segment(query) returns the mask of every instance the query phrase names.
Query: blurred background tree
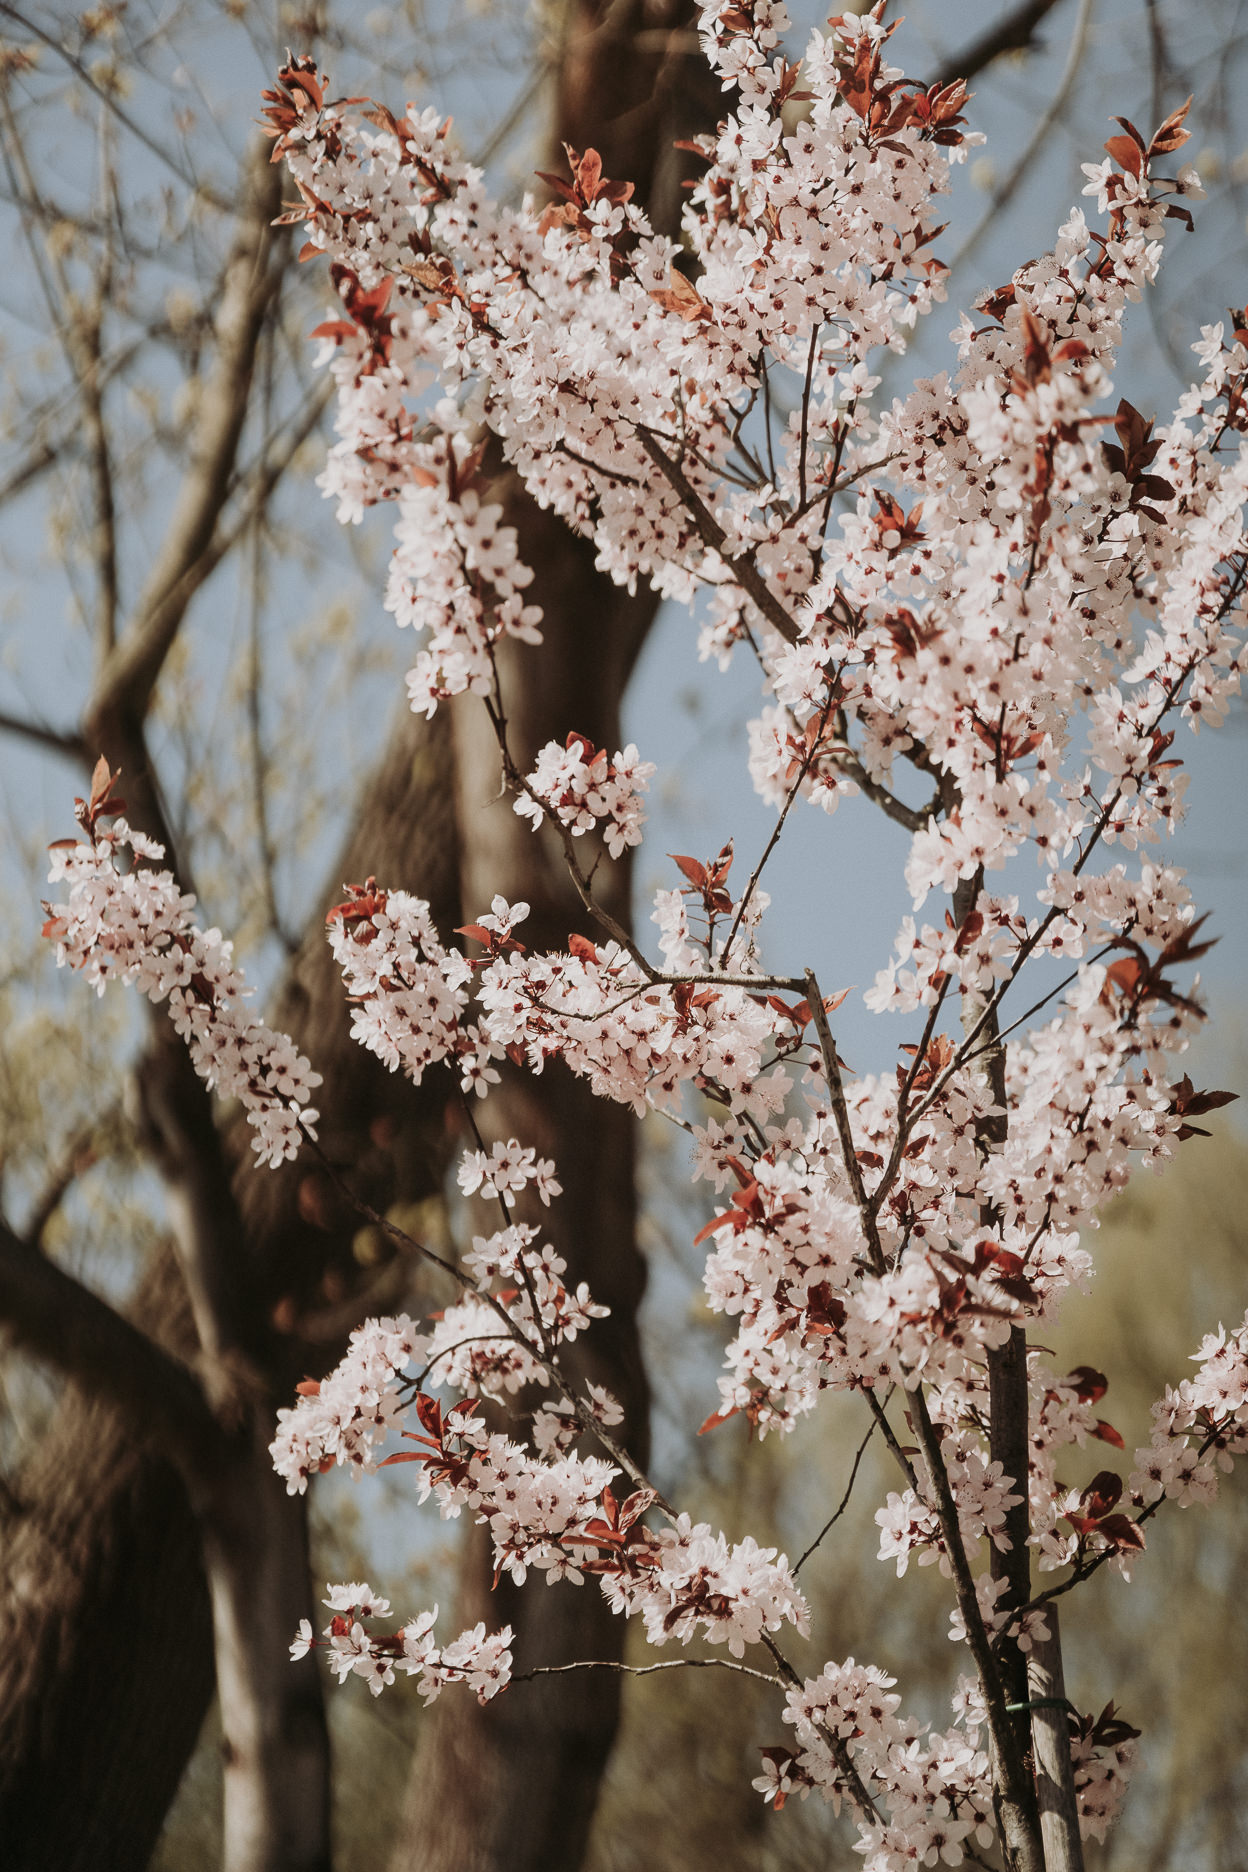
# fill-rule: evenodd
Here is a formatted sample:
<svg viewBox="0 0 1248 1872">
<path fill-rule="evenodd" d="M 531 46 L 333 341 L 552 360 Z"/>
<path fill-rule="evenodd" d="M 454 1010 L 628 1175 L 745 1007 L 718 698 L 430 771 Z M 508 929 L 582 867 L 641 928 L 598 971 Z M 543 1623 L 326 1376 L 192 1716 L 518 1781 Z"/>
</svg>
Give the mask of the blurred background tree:
<svg viewBox="0 0 1248 1872">
<path fill-rule="evenodd" d="M 210 920 L 233 932 L 267 1007 L 324 1072 L 322 1139 L 354 1193 L 415 1232 L 452 1243 L 464 1219 L 445 1205 L 444 1175 L 461 1120 L 448 1086 L 412 1091 L 351 1046 L 320 923 L 342 880 L 374 872 L 426 895 L 447 930 L 498 891 L 533 902 L 538 938 L 577 926 L 553 853 L 492 799 L 495 767 L 468 711 L 391 721 L 403 648 L 377 607 L 384 529 L 338 530 L 313 494 L 331 415 L 305 336 L 324 314 L 326 281 L 273 226 L 280 182 L 249 126 L 286 41 L 317 54 L 339 90 L 447 103 L 460 140 L 506 189 L 591 143 L 671 227 L 684 171 L 671 145 L 716 117 L 684 0 L 494 0 L 477 8 L 114 4 L 80 10 L 0 6 L 0 150 L 10 269 L 0 295 L 7 457 L 0 475 L 0 548 L 9 631 L 0 670 L 0 770 L 9 820 L 0 998 L 0 1315 L 10 1323 L 0 1444 L 0 1833 L 18 1866 L 196 1868 L 379 1867 L 425 1872 L 623 1871 L 655 1857 L 694 1868 L 838 1864 L 826 1815 L 802 1806 L 773 1817 L 749 1790 L 759 1742 L 781 1740 L 776 1713 L 694 1671 L 629 1682 L 615 1756 L 620 1678 L 605 1671 L 518 1687 L 488 1711 L 448 1696 L 423 1720 L 410 1697 L 333 1700 L 333 1788 L 316 1667 L 287 1664 L 286 1643 L 327 1576 L 362 1576 L 380 1541 L 395 1602 L 452 1596 L 471 1623 L 490 1584 L 483 1546 L 418 1539 L 393 1488 L 390 1514 L 323 1484 L 308 1524 L 268 1474 L 264 1444 L 295 1379 L 332 1365 L 351 1326 L 370 1313 L 440 1304 L 442 1295 L 314 1169 L 256 1175 L 237 1119 L 215 1116 L 162 1024 L 61 986 L 36 938 L 45 848 L 98 752 L 122 769 L 132 820 L 167 843 Z M 1235 6 L 1213 0 L 1194 18 L 1174 0 L 1004 0 L 970 21 L 953 0 L 922 0 L 906 26 L 909 67 L 976 76 L 975 117 L 993 136 L 952 210 L 956 303 L 1049 242 L 1102 139 L 1105 103 L 1151 124 L 1192 88 L 1212 199 L 1143 336 L 1157 385 L 1182 367 L 1193 308 L 1239 297 L 1247 177 Z M 586 1351 L 645 1446 L 648 1398 L 636 1318 L 649 1260 L 647 1331 L 659 1473 L 693 1507 L 801 1553 L 845 1489 L 858 1431 L 834 1412 L 765 1461 L 730 1429 L 687 1452 L 677 1428 L 703 1418 L 717 1360 L 715 1328 L 699 1313 L 679 1161 L 656 1141 L 647 1151 L 639 1233 L 633 1124 L 554 1077 L 490 1101 L 491 1120 L 559 1158 L 568 1259 L 614 1314 Z M 1163 1533 L 1176 1565 L 1093 1588 L 1087 1682 L 1112 1658 L 1119 1700 L 1150 1715 L 1141 1792 L 1107 1863 L 1232 1868 L 1242 1862 L 1235 1642 L 1223 1613 L 1244 1565 L 1244 1518 L 1228 1497 L 1216 1521 L 1181 1517 Z M 602 581 L 587 553 L 502 480 L 499 493 L 538 577 L 547 645 L 508 670 L 522 752 L 572 725 L 614 747 L 631 676 L 631 733 L 690 741 L 694 765 L 654 844 L 717 848 L 710 811 L 749 814 L 715 777 L 727 716 L 679 721 L 672 704 L 679 629 Z M 1131 1447 L 1154 1397 L 1220 1309 L 1233 1316 L 1245 1154 L 1228 1132 L 1164 1183 L 1130 1192 L 1101 1237 L 1112 1253 L 1068 1364 L 1121 1337 L 1113 1415 Z M 947 1673 L 946 1618 L 925 1572 L 894 1588 L 875 1560 L 871 1515 L 883 1479 L 868 1448 L 845 1516 L 805 1567 L 828 1656 L 871 1638 L 877 1658 L 925 1659 L 934 1692 Z M 512 1595 L 500 1588 L 523 1655 L 620 1657 L 624 1632 L 592 1594 Z M 892 935 L 885 903 L 859 919 L 869 956 Z M 1175 1298 L 1126 1328 L 1140 1286 Z M 1197 1200 L 1204 1205 L 1197 1294 L 1187 1242 Z M 1151 1578 L 1192 1582 L 1161 1605 Z M 229 1692 L 205 1724 L 217 1677 Z"/>
</svg>

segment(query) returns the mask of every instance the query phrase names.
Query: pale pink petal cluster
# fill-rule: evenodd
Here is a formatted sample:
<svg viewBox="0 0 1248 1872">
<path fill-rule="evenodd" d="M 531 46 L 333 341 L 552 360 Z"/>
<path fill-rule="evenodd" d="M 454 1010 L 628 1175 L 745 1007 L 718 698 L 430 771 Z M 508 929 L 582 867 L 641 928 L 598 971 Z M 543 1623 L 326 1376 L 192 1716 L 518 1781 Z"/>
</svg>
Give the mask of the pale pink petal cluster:
<svg viewBox="0 0 1248 1872">
<path fill-rule="evenodd" d="M 297 1638 L 289 1647 L 294 1660 L 314 1649 L 324 1650 L 329 1668 L 341 1684 L 353 1676 L 363 1678 L 374 1697 L 394 1681 L 396 1673 L 415 1677 L 426 1705 L 431 1704 L 448 1684 L 467 1684 L 482 1705 L 506 1688 L 511 1678 L 513 1632 L 510 1625 L 488 1635 L 482 1622 L 440 1648 L 432 1638 L 438 1608 L 420 1614 L 391 1635 L 372 1633 L 364 1622 L 389 1615 L 390 1601 L 376 1597 L 366 1585 L 346 1584 L 331 1588 L 325 1602 L 335 1614 L 320 1640 L 315 1637 L 309 1619 L 301 1621 Z"/>
<path fill-rule="evenodd" d="M 181 891 L 170 870 L 157 868 L 164 849 L 131 829 L 123 817 L 112 817 L 107 825 L 84 817 L 85 838 L 53 846 L 49 881 L 68 885 L 66 901 L 49 905 L 45 934 L 55 940 L 58 966 L 73 967 L 102 994 L 111 982 L 133 983 L 156 1004 L 165 1003 L 200 1078 L 225 1099 L 238 1099 L 255 1134 L 251 1142 L 259 1163 L 275 1167 L 297 1155 L 303 1138 L 316 1136 L 317 1111 L 310 1104 L 311 1092 L 322 1080 L 289 1038 L 248 1015 L 245 1003 L 251 992 L 232 959 L 233 947 L 217 929 L 202 930 L 192 919 L 196 898 Z"/>
<path fill-rule="evenodd" d="M 572 733 L 564 745 L 551 741 L 539 753 L 536 766 L 525 778 L 525 789 L 514 802 L 515 813 L 532 821 L 535 830 L 551 814 L 576 838 L 599 826 L 611 857 L 619 858 L 627 848 L 640 845 L 646 815 L 641 796 L 657 768 L 652 763 L 642 761 L 634 743 L 609 758 L 605 749 L 595 749 L 585 737 Z"/>
<path fill-rule="evenodd" d="M 1235 1456 L 1248 1452 L 1248 1315 L 1240 1327 L 1228 1335 L 1224 1327 L 1206 1336 L 1194 1358 L 1200 1369 L 1195 1377 L 1183 1380 L 1152 1407 L 1153 1433 L 1150 1445 L 1135 1452 L 1136 1469 L 1129 1482 L 1134 1500 L 1147 1506 L 1169 1497 L 1184 1507 L 1194 1502 L 1211 1502 L 1217 1493 L 1219 1472 L 1230 1473 Z"/>
<path fill-rule="evenodd" d="M 305 1380 L 294 1408 L 278 1410 L 278 1432 L 269 1447 L 276 1472 L 286 1478 L 288 1493 L 305 1493 L 309 1477 L 336 1465 L 346 1466 L 354 1476 L 376 1466 L 377 1450 L 400 1421 L 405 1402 L 399 1387 L 410 1366 L 425 1363 L 431 1342 L 405 1314 L 394 1318 L 370 1320 L 353 1332 L 347 1352 L 332 1373 L 321 1381 Z"/>
</svg>

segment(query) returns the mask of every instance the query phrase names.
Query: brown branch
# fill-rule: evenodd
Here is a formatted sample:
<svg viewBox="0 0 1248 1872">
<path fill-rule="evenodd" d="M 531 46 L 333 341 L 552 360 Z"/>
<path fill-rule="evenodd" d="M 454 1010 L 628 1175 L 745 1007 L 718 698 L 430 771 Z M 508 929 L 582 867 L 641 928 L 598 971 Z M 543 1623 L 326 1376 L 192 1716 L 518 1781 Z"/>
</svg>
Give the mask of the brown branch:
<svg viewBox="0 0 1248 1872">
<path fill-rule="evenodd" d="M 1028 1675 L 1038 1803 L 1046 1872 L 1083 1872 L 1084 1863 L 1072 1761 L 1070 1728 L 1068 1723 L 1058 1608 L 1051 1604 L 1044 1614 L 1050 1636 L 1045 1640 L 1033 1636 Z"/>
<path fill-rule="evenodd" d="M 993 1761 L 994 1792 L 998 1821 L 1011 1872 L 1044 1872 L 1044 1861 L 1035 1812 L 1034 1792 L 1010 1718 L 1003 1681 L 983 1621 L 955 1503 L 937 1435 L 921 1385 L 914 1392 L 910 1416 L 922 1451 L 933 1505 L 939 1518 L 944 1548 L 952 1570 L 956 1597 L 983 1693 Z"/>
<path fill-rule="evenodd" d="M 261 329 L 279 290 L 281 271 L 273 262 L 271 222 L 280 205 L 280 176 L 267 160 L 267 144 L 257 143 L 251 153 L 236 233 L 219 292 L 215 366 L 205 386 L 191 445 L 191 457 L 165 537 L 126 633 L 102 664 L 88 716 L 99 720 L 124 715 L 141 722 L 192 595 L 225 551 L 218 537 L 218 523 L 234 484 L 234 472 Z"/>
<path fill-rule="evenodd" d="M 211 1473 L 223 1458 L 223 1433 L 193 1372 L 87 1288 L 22 1241 L 0 1221 L 0 1312 L 20 1347 L 124 1411 L 142 1433 L 154 1432 L 189 1478 Z"/>
<path fill-rule="evenodd" d="M 119 1106 L 115 1103 L 97 1118 L 80 1127 L 68 1140 L 26 1217 L 23 1239 L 32 1250 L 42 1250 L 44 1233 L 73 1185 L 97 1160 L 103 1140 L 114 1126 L 119 1114 Z"/>
<path fill-rule="evenodd" d="M 1023 4 L 973 41 L 962 51 L 949 58 L 934 80 L 940 85 L 971 78 L 1004 55 L 1033 49 L 1036 42 L 1036 29 L 1058 4 L 1058 0 L 1024 0 Z"/>
<path fill-rule="evenodd" d="M 669 457 L 651 431 L 639 424 L 634 428 L 639 442 L 681 500 L 694 520 L 703 543 L 719 554 L 734 581 L 746 592 L 761 613 L 789 645 L 794 646 L 801 640 L 799 632 L 785 607 L 768 586 L 749 555 L 734 557 L 727 549 L 727 536 L 677 463 Z"/>
<path fill-rule="evenodd" d="M 0 0 L 0 14 L 45 45 L 62 59 L 78 79 L 102 104 L 121 125 L 153 154 L 200 199 L 225 212 L 231 212 L 236 204 L 187 169 L 122 107 L 116 95 L 100 85 L 80 58 L 43 27 L 6 0 Z"/>
<path fill-rule="evenodd" d="M 848 1506 L 862 1461 L 869 1443 L 879 1424 L 879 1418 L 874 1418 L 857 1449 L 846 1486 L 837 1507 L 794 1565 L 793 1570 L 795 1576 L 817 1549 L 823 1540 L 844 1514 Z"/>
<path fill-rule="evenodd" d="M 90 758 L 86 739 L 78 731 L 60 730 L 48 724 L 23 718 L 0 709 L 0 732 L 15 735 L 77 762 L 87 763 Z"/>
<path fill-rule="evenodd" d="M 805 970 L 806 992 L 817 1034 L 835 1122 L 846 1172 L 869 1250 L 872 1271 L 878 1275 L 886 1271 L 887 1261 L 882 1244 L 875 1210 L 866 1192 L 855 1146 L 839 1063 L 820 989 L 812 969 Z"/>
<path fill-rule="evenodd" d="M 606 1669 L 633 1676 L 645 1676 L 666 1670 L 695 1668 L 716 1668 L 729 1670 L 781 1688 L 785 1679 L 770 1673 L 760 1671 L 731 1659 L 682 1657 L 644 1665 L 632 1665 L 620 1660 L 580 1660 L 564 1664 L 537 1666 L 525 1672 L 512 1675 L 512 1683 L 530 1681 L 541 1676 L 558 1675 L 581 1670 Z"/>
<path fill-rule="evenodd" d="M 865 797 L 884 811 L 886 815 L 912 833 L 924 830 L 932 817 L 939 809 L 941 803 L 938 795 L 921 808 L 910 807 L 869 775 L 856 754 L 847 747 L 844 751 L 836 750 L 831 761 L 854 782 Z"/>
</svg>

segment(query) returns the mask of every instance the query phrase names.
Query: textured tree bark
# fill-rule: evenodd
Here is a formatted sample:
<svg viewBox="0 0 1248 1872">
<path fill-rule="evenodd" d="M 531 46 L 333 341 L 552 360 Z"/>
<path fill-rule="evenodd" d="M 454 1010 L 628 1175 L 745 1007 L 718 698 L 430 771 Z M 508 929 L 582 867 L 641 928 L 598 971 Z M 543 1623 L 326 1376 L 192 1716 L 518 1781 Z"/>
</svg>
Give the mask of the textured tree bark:
<svg viewBox="0 0 1248 1872">
<path fill-rule="evenodd" d="M 147 1862 L 197 1736 L 213 1687 L 211 1615 L 201 1563 L 199 1533 L 176 1468 L 118 1414 L 72 1388 L 21 1479 L 20 1499 L 0 1530 L 0 1831 L 6 1864 L 49 1872 L 128 1871 Z M 154 1265 L 133 1318 L 171 1343 L 190 1339 L 186 1293 L 170 1254 Z"/>
<path fill-rule="evenodd" d="M 1049 1635 L 1045 1640 L 1034 1640 L 1029 1661 L 1029 1689 L 1033 1702 L 1032 1719 L 1038 1806 L 1046 1872 L 1085 1872 L 1074 1777 L 1064 1678 L 1058 1604 L 1055 1600 L 1047 1605 L 1044 1613 Z"/>
</svg>

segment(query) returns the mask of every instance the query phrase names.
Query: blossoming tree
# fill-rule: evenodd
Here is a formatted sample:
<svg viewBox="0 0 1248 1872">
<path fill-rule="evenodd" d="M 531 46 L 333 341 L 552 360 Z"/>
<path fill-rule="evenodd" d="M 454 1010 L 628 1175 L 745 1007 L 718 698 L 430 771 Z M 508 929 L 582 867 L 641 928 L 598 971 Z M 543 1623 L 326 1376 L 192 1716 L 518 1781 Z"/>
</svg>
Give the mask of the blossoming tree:
<svg viewBox="0 0 1248 1872">
<path fill-rule="evenodd" d="M 807 1656 L 808 1608 L 786 1555 L 691 1521 L 621 1444 L 613 1396 L 574 1377 L 562 1353 L 604 1311 L 541 1237 L 559 1169 L 525 1140 L 475 1141 L 458 1185 L 494 1219 L 445 1270 L 461 1296 L 437 1321 L 372 1321 L 335 1372 L 282 1413 L 272 1457 L 293 1492 L 329 1466 L 411 1465 L 419 1497 L 488 1525 L 497 1572 L 537 1590 L 599 1591 L 658 1648 L 701 1640 L 720 1667 L 771 1681 L 789 1740 L 762 1750 L 761 1796 L 817 1795 L 851 1812 L 869 1872 L 946 1862 L 1068 1872 L 1119 1809 L 1137 1733 L 1109 1706 L 1094 1719 L 1065 1699 L 1059 1600 L 1099 1571 L 1145 1564 L 1146 1524 L 1163 1505 L 1207 1499 L 1248 1439 L 1248 1325 L 1208 1336 L 1126 1477 L 1108 1466 L 1080 1491 L 1059 1479 L 1070 1446 L 1123 1440 L 1096 1412 L 1108 1379 L 1091 1364 L 1058 1374 L 1033 1339 L 1096 1266 L 1085 1232 L 1137 1163 L 1161 1164 L 1227 1094 L 1197 1092 L 1179 1065 L 1201 1008 L 1183 972 L 1207 947 L 1183 878 L 1156 851 L 1182 809 L 1178 732 L 1219 722 L 1240 680 L 1248 551 L 1248 329 L 1205 328 L 1198 381 L 1158 428 L 1110 386 L 1127 304 L 1147 292 L 1196 175 L 1169 162 L 1188 137 L 1179 110 L 1148 138 L 1127 122 L 1086 175 L 1100 224 L 1074 209 L 1049 252 L 958 320 L 956 369 L 882 406 L 877 365 L 944 296 L 934 206 L 967 143 L 964 86 L 922 88 L 887 63 L 885 11 L 831 20 L 795 66 L 776 51 L 787 18 L 773 0 L 709 1 L 700 33 L 734 109 L 701 153 L 680 246 L 657 235 L 592 150 L 572 151 L 546 207 L 496 205 L 433 113 L 331 101 L 311 60 L 289 60 L 266 111 L 314 257 L 326 256 L 342 311 L 318 330 L 338 388 L 338 439 L 323 480 L 345 521 L 388 499 L 398 511 L 387 606 L 423 638 L 407 684 L 414 709 L 484 709 L 517 812 L 557 847 L 601 936 L 537 954 L 524 945 L 525 906 L 498 898 L 452 941 L 420 898 L 372 879 L 350 887 L 327 921 L 359 1042 L 396 1071 L 457 1073 L 470 1117 L 505 1071 L 561 1063 L 603 1099 L 662 1114 L 689 1134 L 693 1175 L 710 1184 L 706 1296 L 735 1326 L 706 1432 L 741 1414 L 760 1438 L 783 1435 L 830 1391 L 851 1391 L 897 1463 L 897 1486 L 877 1511 L 881 1560 L 938 1566 L 963 1660 L 946 1729 L 917 1722 L 878 1667 Z M 500 647 L 541 633 L 527 567 L 481 476 L 483 429 L 540 501 L 588 537 L 611 576 L 697 607 L 706 658 L 756 657 L 769 698 L 749 742 L 753 782 L 776 809 L 775 831 L 743 881 L 732 852 L 681 858 L 654 908 L 656 951 L 631 939 L 600 901 L 603 869 L 640 840 L 650 762 L 570 732 L 526 769 L 511 747 Z M 247 1013 L 230 951 L 135 832 L 102 763 L 74 839 L 56 849 L 48 935 L 97 988 L 128 979 L 167 1006 L 203 1078 L 246 1108 L 262 1164 L 317 1150 L 313 1064 Z M 764 867 L 793 810 L 833 811 L 856 790 L 907 829 L 914 910 L 864 1001 L 880 1019 L 880 1070 L 851 1076 L 837 1053 L 829 931 L 812 929 L 802 975 L 769 971 Z M 376 1693 L 405 1672 L 429 1699 L 465 1683 L 483 1702 L 507 1690 L 511 1629 L 436 1637 L 433 1611 L 386 1630 L 390 1605 L 362 1583 L 330 1588 L 328 1627 L 291 1636 Z"/>
</svg>

